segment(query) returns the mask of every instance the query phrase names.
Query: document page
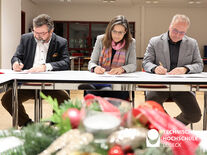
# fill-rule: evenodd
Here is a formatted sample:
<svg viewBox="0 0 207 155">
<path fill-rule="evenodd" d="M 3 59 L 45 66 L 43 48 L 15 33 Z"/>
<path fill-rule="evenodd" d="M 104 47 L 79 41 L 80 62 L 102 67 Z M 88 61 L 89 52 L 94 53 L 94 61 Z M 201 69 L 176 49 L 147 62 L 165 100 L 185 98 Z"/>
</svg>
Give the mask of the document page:
<svg viewBox="0 0 207 155">
<path fill-rule="evenodd" d="M 200 73 L 196 74 L 187 74 L 173 75 L 165 74 L 167 75 L 160 75 L 164 78 L 207 78 L 207 74 L 205 73 Z"/>
<path fill-rule="evenodd" d="M 113 75 L 109 74 L 106 72 L 103 74 L 95 74 L 98 75 L 100 77 L 113 78 L 138 78 L 139 77 L 137 73 L 126 73 L 118 75 Z"/>
</svg>

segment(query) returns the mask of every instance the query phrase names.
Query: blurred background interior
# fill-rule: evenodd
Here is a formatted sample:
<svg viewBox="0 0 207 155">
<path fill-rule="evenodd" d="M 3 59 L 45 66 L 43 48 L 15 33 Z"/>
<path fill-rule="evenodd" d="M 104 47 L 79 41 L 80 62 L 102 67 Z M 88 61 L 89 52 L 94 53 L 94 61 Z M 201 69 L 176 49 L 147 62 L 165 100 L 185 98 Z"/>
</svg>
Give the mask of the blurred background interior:
<svg viewBox="0 0 207 155">
<path fill-rule="evenodd" d="M 207 26 L 207 20 L 205 20 L 207 12 L 207 0 L 14 0 L 0 0 L 0 35 L 1 33 L 0 42 L 0 68 L 10 68 L 10 60 L 19 42 L 20 35 L 32 31 L 32 19 L 40 14 L 45 13 L 51 16 L 55 22 L 55 33 L 67 39 L 68 41 L 68 49 L 71 55 L 74 59 L 74 69 L 86 70 L 87 66 L 97 35 L 104 33 L 106 26 L 112 18 L 120 14 L 126 16 L 129 22 L 132 35 L 136 40 L 136 46 L 138 70 L 141 70 L 142 59 L 147 45 L 151 37 L 155 36 L 167 31 L 172 18 L 177 13 L 186 14 L 191 19 L 191 24 L 187 34 L 197 40 L 199 45 L 201 55 L 205 64 L 207 61 L 207 44 L 206 40 L 207 32 L 205 30 Z"/>
</svg>

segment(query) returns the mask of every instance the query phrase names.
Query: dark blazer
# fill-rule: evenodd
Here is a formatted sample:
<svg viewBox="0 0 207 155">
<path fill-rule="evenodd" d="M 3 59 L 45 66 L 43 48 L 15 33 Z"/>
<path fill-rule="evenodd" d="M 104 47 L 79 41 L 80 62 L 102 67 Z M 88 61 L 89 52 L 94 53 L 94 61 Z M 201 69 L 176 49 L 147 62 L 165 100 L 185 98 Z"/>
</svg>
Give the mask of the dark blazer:
<svg viewBox="0 0 207 155">
<path fill-rule="evenodd" d="M 53 69 L 53 71 L 62 70 L 66 70 L 70 69 L 70 67 L 69 54 L 67 44 L 67 40 L 53 33 L 52 36 L 49 46 L 48 52 L 47 54 L 46 63 L 50 63 L 52 65 Z M 36 42 L 33 33 L 26 33 L 28 34 L 23 34 L 21 37 L 20 43 L 17 48 L 15 53 L 11 60 L 12 65 L 15 61 L 19 61 L 23 63 L 24 65 L 23 70 L 25 69 L 29 69 L 33 67 L 34 60 L 35 56 L 36 48 L 37 43 Z"/>
</svg>

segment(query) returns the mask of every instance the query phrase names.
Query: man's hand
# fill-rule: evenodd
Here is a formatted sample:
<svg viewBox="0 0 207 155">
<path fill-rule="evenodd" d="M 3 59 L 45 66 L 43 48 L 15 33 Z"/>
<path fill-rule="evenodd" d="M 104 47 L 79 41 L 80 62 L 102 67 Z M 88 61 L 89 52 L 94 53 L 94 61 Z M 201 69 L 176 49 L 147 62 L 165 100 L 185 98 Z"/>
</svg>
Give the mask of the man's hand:
<svg viewBox="0 0 207 155">
<path fill-rule="evenodd" d="M 155 69 L 155 74 L 165 75 L 167 73 L 167 69 L 165 68 L 161 65 L 159 67 L 158 65 Z"/>
<path fill-rule="evenodd" d="M 105 68 L 100 67 L 102 66 L 97 66 L 96 68 L 95 66 L 94 72 L 97 74 L 103 74 L 105 72 Z"/>
<path fill-rule="evenodd" d="M 108 74 L 115 75 L 115 74 L 119 75 L 125 72 L 125 70 L 121 67 L 117 68 L 114 68 L 109 71 Z"/>
<path fill-rule="evenodd" d="M 187 68 L 183 67 L 177 67 L 175 68 L 168 73 L 170 75 L 184 74 L 187 72 Z"/>
<path fill-rule="evenodd" d="M 44 65 L 40 65 L 32 68 L 28 70 L 29 73 L 36 72 L 45 72 L 46 70 L 46 65 L 42 64 Z"/>
<path fill-rule="evenodd" d="M 22 68 L 25 66 L 23 64 L 18 62 L 17 60 L 16 62 L 14 62 L 12 67 L 14 71 L 20 72 L 21 70 L 22 72 Z"/>
</svg>

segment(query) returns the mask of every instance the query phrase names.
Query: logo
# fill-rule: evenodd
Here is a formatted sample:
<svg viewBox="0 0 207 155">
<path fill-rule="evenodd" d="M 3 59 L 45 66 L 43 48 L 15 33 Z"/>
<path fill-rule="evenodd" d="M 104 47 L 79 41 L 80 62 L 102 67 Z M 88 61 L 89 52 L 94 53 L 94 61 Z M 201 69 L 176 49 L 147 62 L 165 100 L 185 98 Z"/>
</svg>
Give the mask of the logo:
<svg viewBox="0 0 207 155">
<path fill-rule="evenodd" d="M 157 130 L 153 129 L 152 129 L 148 131 L 146 139 L 146 146 L 149 147 L 160 147 L 160 136 Z"/>
</svg>

